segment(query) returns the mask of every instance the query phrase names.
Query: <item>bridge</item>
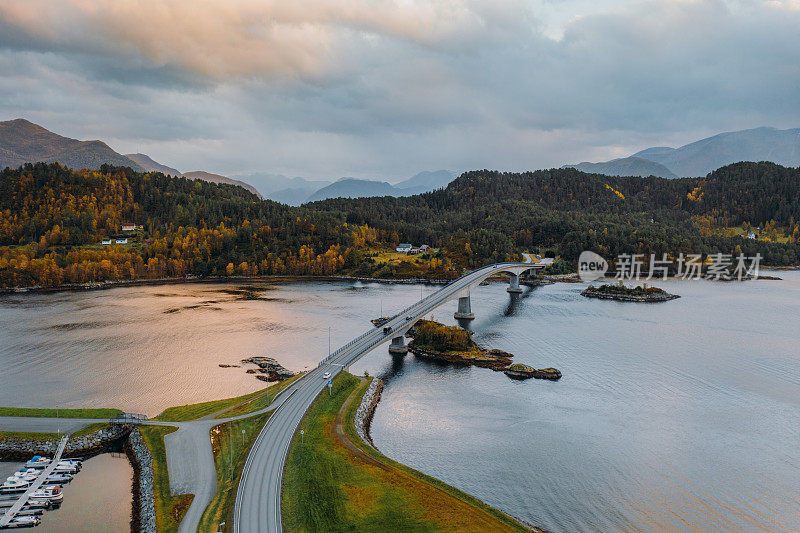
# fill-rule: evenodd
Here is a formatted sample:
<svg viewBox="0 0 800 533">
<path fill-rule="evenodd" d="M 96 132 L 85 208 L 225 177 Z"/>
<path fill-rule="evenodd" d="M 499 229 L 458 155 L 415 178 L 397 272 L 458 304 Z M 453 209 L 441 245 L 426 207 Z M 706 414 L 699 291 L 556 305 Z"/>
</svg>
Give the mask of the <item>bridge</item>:
<svg viewBox="0 0 800 533">
<path fill-rule="evenodd" d="M 318 367 L 283 391 L 283 400 L 269 419 L 256 439 L 244 466 L 236 497 L 233 518 L 234 533 L 282 532 L 281 501 L 282 476 L 291 441 L 302 419 L 314 400 L 327 384 L 322 374 L 329 371 L 333 377 L 379 345 L 390 341 L 390 352 L 405 353 L 407 349 L 404 342 L 405 334 L 418 320 L 447 302 L 458 299 L 458 309 L 454 316 L 463 319 L 474 319 L 471 307 L 471 290 L 488 278 L 503 273 L 509 276 L 508 293 L 521 293 L 520 276 L 530 271 L 542 269 L 551 261 L 545 261 L 538 263 L 509 262 L 490 265 L 466 274 L 392 317 L 380 326 L 369 330 L 340 348 L 321 361 Z"/>
</svg>

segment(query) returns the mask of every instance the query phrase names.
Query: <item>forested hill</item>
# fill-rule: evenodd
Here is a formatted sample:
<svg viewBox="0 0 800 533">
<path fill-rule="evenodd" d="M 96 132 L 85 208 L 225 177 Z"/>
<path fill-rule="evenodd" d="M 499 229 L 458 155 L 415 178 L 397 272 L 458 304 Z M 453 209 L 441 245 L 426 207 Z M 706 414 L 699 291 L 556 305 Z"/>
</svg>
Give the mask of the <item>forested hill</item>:
<svg viewBox="0 0 800 533">
<path fill-rule="evenodd" d="M 465 173 L 445 189 L 407 198 L 333 199 L 306 205 L 310 208 L 338 213 L 351 224 L 365 224 L 398 233 L 401 239 L 411 242 L 426 242 L 447 248 L 455 256 L 472 263 L 508 259 L 514 252 L 534 247 L 549 248 L 573 260 L 583 249 L 592 249 L 607 256 L 622 253 L 728 253 L 740 250 L 749 254 L 761 252 L 770 263 L 793 264 L 800 260 L 797 243 L 800 217 L 800 170 L 767 163 L 738 163 L 721 168 L 704 178 L 673 179 L 608 176 L 584 173 L 569 168 L 520 173 L 503 173 L 485 170 Z M 759 240 L 734 237 L 743 225 L 745 230 L 758 227 Z"/>
<path fill-rule="evenodd" d="M 363 275 L 454 277 L 467 268 L 502 260 L 519 259 L 520 252 L 551 252 L 573 261 L 583 250 L 591 249 L 610 259 L 621 253 L 729 253 L 762 254 L 766 264 L 800 264 L 800 171 L 768 163 L 743 163 L 727 166 L 699 179 L 626 178 L 586 174 L 570 168 L 516 174 L 480 171 L 466 173 L 444 189 L 416 196 L 329 200 L 293 207 L 258 198 L 240 187 L 166 176 L 158 172 L 138 173 L 126 167 L 103 166 L 98 170 L 72 171 L 52 162 L 0 171 L 0 286 L 22 286 L 184 276 L 248 276 L 282 274 L 325 275 L 340 273 Z M 440 252 L 413 257 L 402 270 L 376 260 L 376 252 L 392 250 L 398 241 L 434 245 Z"/>
<path fill-rule="evenodd" d="M 99 170 L 72 171 L 57 164 L 39 164 L 0 171 L 0 286 L 51 285 L 92 281 L 165 277 L 187 275 L 329 274 L 339 271 L 346 263 L 351 245 L 365 241 L 358 228 L 348 228 L 330 213 L 286 206 L 272 201 L 263 201 L 240 187 L 166 176 L 160 173 L 136 173 L 129 168 L 104 166 Z M 123 232 L 122 223 L 134 223 L 137 229 Z M 109 238 L 114 245 L 102 245 Z M 118 246 L 117 239 L 129 241 Z"/>
</svg>

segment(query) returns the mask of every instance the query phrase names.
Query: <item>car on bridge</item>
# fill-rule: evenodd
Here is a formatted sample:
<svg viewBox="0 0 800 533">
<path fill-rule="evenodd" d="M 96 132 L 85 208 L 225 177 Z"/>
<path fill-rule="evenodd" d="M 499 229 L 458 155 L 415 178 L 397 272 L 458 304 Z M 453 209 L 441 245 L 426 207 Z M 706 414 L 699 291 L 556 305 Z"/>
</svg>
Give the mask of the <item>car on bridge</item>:
<svg viewBox="0 0 800 533">
<path fill-rule="evenodd" d="M 393 330 L 392 327 L 388 326 L 383 328 L 383 334 L 386 335 L 390 334 Z"/>
<path fill-rule="evenodd" d="M 323 378 L 327 380 L 328 378 L 329 380 L 331 376 L 331 372 L 326 372 L 323 374 Z"/>
</svg>

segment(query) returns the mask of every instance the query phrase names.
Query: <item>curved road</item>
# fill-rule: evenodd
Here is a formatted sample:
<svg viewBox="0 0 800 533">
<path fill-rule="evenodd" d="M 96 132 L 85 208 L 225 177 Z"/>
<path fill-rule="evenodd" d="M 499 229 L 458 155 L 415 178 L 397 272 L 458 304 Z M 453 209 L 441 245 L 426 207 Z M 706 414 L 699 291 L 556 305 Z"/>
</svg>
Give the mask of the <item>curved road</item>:
<svg viewBox="0 0 800 533">
<path fill-rule="evenodd" d="M 327 371 L 333 377 L 380 344 L 402 335 L 418 320 L 439 306 L 455 298 L 465 295 L 467 291 L 489 277 L 502 272 L 518 274 L 528 270 L 544 268 L 545 263 L 535 264 L 530 263 L 499 263 L 476 270 L 452 282 L 393 317 L 385 324 L 371 329 L 325 358 L 317 368 L 295 383 L 283 393 L 283 400 L 265 425 L 255 442 L 245 463 L 235 502 L 233 522 L 235 533 L 278 533 L 282 531 L 281 512 L 281 493 L 283 469 L 292 439 L 303 417 L 313 401 L 328 383 L 322 376 Z M 392 326 L 392 333 L 383 334 L 383 327 Z"/>
</svg>

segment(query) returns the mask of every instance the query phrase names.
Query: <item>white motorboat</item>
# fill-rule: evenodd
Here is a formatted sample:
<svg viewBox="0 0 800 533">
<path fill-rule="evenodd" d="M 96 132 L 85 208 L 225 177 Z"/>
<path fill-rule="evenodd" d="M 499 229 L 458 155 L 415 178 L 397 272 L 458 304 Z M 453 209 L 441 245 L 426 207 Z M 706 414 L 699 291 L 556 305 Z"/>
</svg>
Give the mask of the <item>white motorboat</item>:
<svg viewBox="0 0 800 533">
<path fill-rule="evenodd" d="M 73 476 L 67 473 L 57 473 L 55 472 L 46 478 L 45 482 L 49 484 L 53 484 L 68 483 L 73 479 Z"/>
<path fill-rule="evenodd" d="M 13 478 L 25 480 L 31 482 L 35 480 L 41 472 L 37 471 L 32 472 L 24 471 L 18 471 L 13 474 L 9 479 Z"/>
<path fill-rule="evenodd" d="M 73 465 L 67 464 L 62 464 L 58 463 L 53 470 L 53 473 L 63 473 L 74 474 L 78 472 L 79 468 Z"/>
<path fill-rule="evenodd" d="M 26 468 L 37 468 L 42 469 L 47 467 L 50 463 L 51 459 L 36 455 L 38 456 L 33 456 L 33 458 L 26 463 Z"/>
<path fill-rule="evenodd" d="M 28 481 L 11 476 L 0 487 L 0 493 L 6 494 L 7 493 L 24 492 L 30 486 L 30 482 Z"/>
<path fill-rule="evenodd" d="M 61 487 L 57 485 L 53 485 L 34 490 L 29 496 L 29 501 L 45 500 L 57 505 L 63 501 L 63 493 Z"/>
<path fill-rule="evenodd" d="M 78 471 L 80 471 L 82 467 L 82 463 L 80 461 L 72 460 L 63 460 L 59 461 L 58 466 L 67 466 L 75 468 Z"/>
</svg>

